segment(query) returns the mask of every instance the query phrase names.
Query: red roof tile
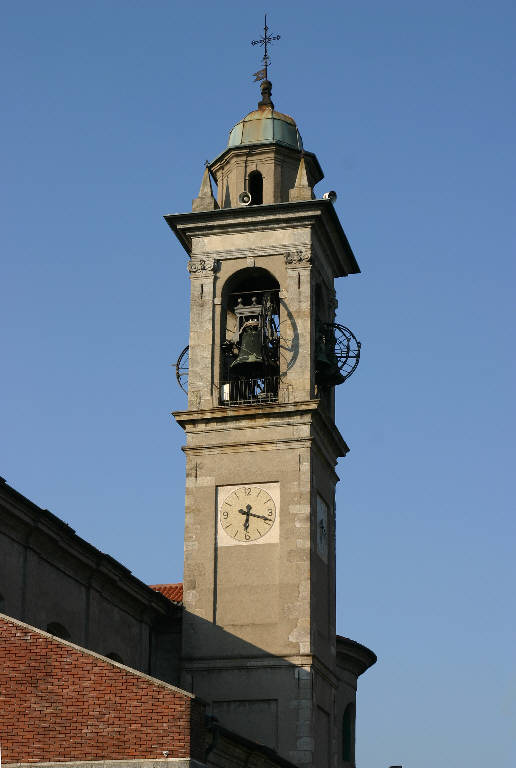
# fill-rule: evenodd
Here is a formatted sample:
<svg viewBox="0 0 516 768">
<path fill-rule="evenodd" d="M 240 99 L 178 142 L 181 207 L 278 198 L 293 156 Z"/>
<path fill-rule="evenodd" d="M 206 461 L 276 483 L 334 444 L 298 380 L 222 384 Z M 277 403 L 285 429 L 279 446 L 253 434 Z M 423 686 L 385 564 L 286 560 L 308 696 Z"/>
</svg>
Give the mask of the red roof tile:
<svg viewBox="0 0 516 768">
<path fill-rule="evenodd" d="M 167 598 L 171 601 L 175 603 L 182 603 L 183 599 L 183 583 L 174 583 L 172 584 L 161 584 L 149 585 L 151 589 L 161 593 Z"/>
<path fill-rule="evenodd" d="M 203 760 L 207 738 L 203 705 L 193 695 L 164 682 L 44 632 L 34 627 L 4 616 L 0 620 L 0 666 L 2 677 L 2 698 L 8 706 L 0 707 L 0 732 L 2 736 L 2 753 L 5 763 L 41 763 L 52 765 L 95 759 L 127 763 L 127 758 L 141 765 L 140 761 L 153 761 L 164 752 L 172 758 L 181 758 L 182 764 Z"/>
</svg>

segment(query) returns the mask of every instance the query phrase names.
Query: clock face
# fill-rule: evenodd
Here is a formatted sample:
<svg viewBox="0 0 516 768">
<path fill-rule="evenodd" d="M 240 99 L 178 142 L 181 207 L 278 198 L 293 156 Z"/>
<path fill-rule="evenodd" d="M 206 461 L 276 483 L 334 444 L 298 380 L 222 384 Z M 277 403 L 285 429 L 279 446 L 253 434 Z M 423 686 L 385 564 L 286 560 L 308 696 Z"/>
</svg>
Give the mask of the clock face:
<svg viewBox="0 0 516 768">
<path fill-rule="evenodd" d="M 276 519 L 276 505 L 269 492 L 260 486 L 253 485 L 236 487 L 225 499 L 219 508 L 219 522 L 226 535 L 237 542 L 246 543 L 255 541 L 267 535 L 273 527 Z"/>
</svg>

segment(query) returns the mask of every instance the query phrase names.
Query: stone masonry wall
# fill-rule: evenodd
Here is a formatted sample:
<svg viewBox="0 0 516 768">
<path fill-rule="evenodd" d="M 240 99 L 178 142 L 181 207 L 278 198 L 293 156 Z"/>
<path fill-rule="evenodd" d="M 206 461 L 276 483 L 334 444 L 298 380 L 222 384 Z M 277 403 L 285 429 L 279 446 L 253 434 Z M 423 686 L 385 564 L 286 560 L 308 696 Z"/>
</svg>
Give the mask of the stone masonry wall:
<svg viewBox="0 0 516 768">
<path fill-rule="evenodd" d="M 3 763 L 91 760 L 163 758 L 166 751 L 170 758 L 190 757 L 203 760 L 205 750 L 204 707 L 199 700 L 187 693 L 47 634 L 19 621 L 0 615 L 0 728 Z"/>
</svg>

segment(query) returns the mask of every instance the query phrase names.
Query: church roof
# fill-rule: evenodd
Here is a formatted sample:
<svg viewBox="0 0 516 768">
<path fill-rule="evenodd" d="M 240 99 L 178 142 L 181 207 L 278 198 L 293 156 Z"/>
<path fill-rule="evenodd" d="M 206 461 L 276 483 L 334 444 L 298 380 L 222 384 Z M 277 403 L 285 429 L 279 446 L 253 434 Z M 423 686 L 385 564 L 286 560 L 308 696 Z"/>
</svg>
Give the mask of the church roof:
<svg viewBox="0 0 516 768">
<path fill-rule="evenodd" d="M 2 756 L 6 764 L 43 764 L 49 766 L 64 764 L 129 764 L 147 768 L 164 763 L 178 765 L 219 765 L 243 768 L 251 763 L 266 768 L 296 768 L 269 747 L 232 732 L 205 716 L 205 703 L 194 694 L 8 616 L 0 614 L 0 668 L 3 672 L 0 729 L 2 736 Z M 159 587 L 183 587 L 176 583 Z"/>
<path fill-rule="evenodd" d="M 9 526 L 13 537 L 13 531 L 24 532 L 38 530 L 37 538 L 40 548 L 45 541 L 46 552 L 53 551 L 57 563 L 67 561 L 69 568 L 73 568 L 79 581 L 79 573 L 92 579 L 92 573 L 100 574 L 110 590 L 116 588 L 117 593 L 123 593 L 126 600 L 130 600 L 137 610 L 136 606 L 151 605 L 157 616 L 168 615 L 172 608 L 162 597 L 149 592 L 151 588 L 135 576 L 128 568 L 111 556 L 103 552 L 77 534 L 71 526 L 47 509 L 43 509 L 8 484 L 4 478 L 0 476 L 0 515 L 3 523 Z M 172 602 L 180 602 L 182 598 L 182 585 L 170 585 L 181 588 L 181 597 L 174 599 L 165 594 Z M 40 616 L 44 613 L 39 605 Z M 154 593 L 162 590 L 154 589 Z M 48 553 L 45 557 L 50 560 Z"/>
<path fill-rule="evenodd" d="M 0 668 L 3 674 L 0 714 L 0 732 L 2 736 L 2 755 L 5 763 L 42 763 L 57 766 L 60 762 L 107 761 L 118 760 L 124 765 L 130 757 L 138 765 L 155 765 L 156 756 L 168 755 L 183 765 L 203 760 L 208 737 L 204 703 L 191 693 L 5 615 L 0 615 Z"/>
<path fill-rule="evenodd" d="M 228 148 L 263 143 L 275 143 L 301 151 L 303 150 L 302 140 L 295 121 L 288 115 L 275 111 L 273 107 L 263 107 L 249 113 L 231 129 L 228 142 Z"/>
<path fill-rule="evenodd" d="M 161 593 L 168 599 L 172 602 L 177 603 L 182 603 L 183 599 L 183 583 L 172 583 L 170 584 L 163 584 L 149 585 L 151 589 Z"/>
</svg>

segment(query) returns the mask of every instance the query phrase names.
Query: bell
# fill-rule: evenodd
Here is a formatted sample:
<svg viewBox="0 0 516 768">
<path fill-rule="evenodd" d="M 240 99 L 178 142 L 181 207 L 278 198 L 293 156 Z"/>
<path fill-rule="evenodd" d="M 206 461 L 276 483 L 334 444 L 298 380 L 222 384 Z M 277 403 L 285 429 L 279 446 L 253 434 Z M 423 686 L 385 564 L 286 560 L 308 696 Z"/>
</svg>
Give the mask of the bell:
<svg viewBox="0 0 516 768">
<path fill-rule="evenodd" d="M 323 371 L 318 371 L 316 378 L 317 382 L 322 386 L 330 387 L 331 386 L 337 386 L 345 381 L 345 377 L 341 374 L 340 370 L 336 364 Z"/>
<path fill-rule="evenodd" d="M 325 373 L 332 368 L 332 364 L 327 355 L 326 351 L 325 346 L 321 344 L 317 349 L 316 360 L 316 369 L 323 377 Z"/>
<path fill-rule="evenodd" d="M 336 356 L 321 345 L 317 350 L 316 363 L 316 382 L 323 386 L 335 386 L 341 383 L 345 380 L 340 371 Z"/>
<path fill-rule="evenodd" d="M 343 382 L 345 378 L 340 371 L 337 358 L 334 352 L 334 337 L 329 335 L 319 327 L 317 330 L 316 341 L 316 380 L 318 384 L 324 387 L 335 386 Z"/>
<path fill-rule="evenodd" d="M 258 325 L 250 324 L 242 329 L 240 348 L 236 359 L 231 363 L 230 368 L 231 372 L 240 376 L 252 378 L 262 373 L 264 362 L 262 351 L 262 345 L 261 330 Z"/>
</svg>

